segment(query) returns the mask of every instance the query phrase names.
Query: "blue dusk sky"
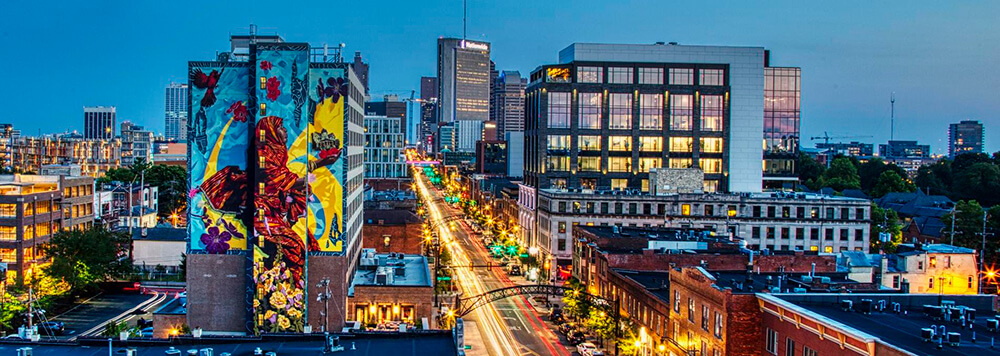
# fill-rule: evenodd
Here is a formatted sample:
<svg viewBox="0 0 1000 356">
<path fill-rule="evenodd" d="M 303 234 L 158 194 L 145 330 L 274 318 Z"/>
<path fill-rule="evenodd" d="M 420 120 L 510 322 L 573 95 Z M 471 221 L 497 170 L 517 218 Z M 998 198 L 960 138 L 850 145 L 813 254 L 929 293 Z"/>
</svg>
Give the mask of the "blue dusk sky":
<svg viewBox="0 0 1000 356">
<path fill-rule="evenodd" d="M 676 42 L 683 44 L 761 46 L 771 50 L 771 65 L 802 67 L 802 146 L 812 147 L 810 136 L 872 135 L 860 141 L 883 142 L 889 138 L 889 97 L 896 92 L 896 139 L 915 139 L 932 145 L 934 153 L 945 153 L 948 123 L 966 119 L 982 120 L 987 128 L 987 150 L 1000 151 L 996 133 L 1000 111 L 1000 26 L 996 20 L 1000 2 L 982 1 L 716 1 L 503 1 L 469 0 L 468 38 L 491 41 L 498 69 L 528 72 L 539 65 L 556 62 L 558 51 L 573 42 L 635 43 Z M 185 82 L 187 60 L 212 60 L 216 52 L 228 49 L 228 35 L 246 33 L 251 23 L 258 25 L 260 34 L 280 34 L 287 40 L 316 45 L 346 43 L 347 57 L 360 50 L 371 65 L 371 91 L 374 97 L 386 93 L 405 95 L 419 87 L 419 76 L 435 76 L 436 38 L 462 35 L 462 1 L 456 0 L 398 1 L 53 1 L 0 1 L 0 66 L 5 72 L 0 98 L 5 113 L 0 122 L 11 122 L 25 134 L 83 130 L 82 106 L 117 105 L 119 121 L 130 120 L 161 133 L 163 129 L 164 87 L 171 82 Z"/>
</svg>

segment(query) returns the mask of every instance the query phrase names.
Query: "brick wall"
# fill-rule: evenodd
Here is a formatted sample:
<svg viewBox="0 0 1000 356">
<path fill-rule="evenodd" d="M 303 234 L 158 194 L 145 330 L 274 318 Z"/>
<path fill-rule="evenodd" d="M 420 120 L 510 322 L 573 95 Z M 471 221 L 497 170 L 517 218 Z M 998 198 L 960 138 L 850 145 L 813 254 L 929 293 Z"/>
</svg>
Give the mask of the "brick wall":
<svg viewBox="0 0 1000 356">
<path fill-rule="evenodd" d="M 316 286 L 325 278 L 329 278 L 331 295 L 329 302 L 329 313 L 327 317 L 329 330 L 341 330 L 345 324 L 347 292 L 350 281 L 347 276 L 354 273 L 349 264 L 350 256 L 308 256 L 307 302 L 309 303 L 307 307 L 309 324 L 313 326 L 313 330 L 318 331 L 322 330 L 323 318 L 320 314 L 324 309 L 324 302 L 317 301 L 317 296 L 321 291 Z"/>
<path fill-rule="evenodd" d="M 245 267 L 247 262 L 247 257 L 240 255 L 190 254 L 187 259 L 188 266 L 186 284 L 189 297 L 187 307 L 187 324 L 193 328 L 201 327 L 204 331 L 215 331 L 246 332 L 247 300 L 252 297 L 247 295 L 246 283 L 247 279 Z"/>
<path fill-rule="evenodd" d="M 356 311 L 356 305 L 382 304 L 401 305 L 412 305 L 415 307 L 414 314 L 414 323 L 420 326 L 421 318 L 426 317 L 432 326 L 436 325 L 435 321 L 432 314 L 433 298 L 433 287 L 405 286 L 375 286 L 363 285 L 361 286 L 355 286 L 354 295 L 353 297 L 348 298 L 347 318 L 351 320 L 357 320 Z"/>
<path fill-rule="evenodd" d="M 378 253 L 399 252 L 407 254 L 422 254 L 422 223 L 408 223 L 410 224 L 395 225 L 364 224 L 362 228 L 362 248 L 374 248 Z M 386 246 L 384 238 L 387 234 L 390 238 L 389 246 Z"/>
<path fill-rule="evenodd" d="M 756 296 L 752 294 L 739 294 L 732 295 L 727 305 L 726 328 L 726 350 L 724 354 L 728 356 L 747 355 L 759 355 L 763 347 L 764 342 L 761 326 L 761 313 Z"/>
</svg>

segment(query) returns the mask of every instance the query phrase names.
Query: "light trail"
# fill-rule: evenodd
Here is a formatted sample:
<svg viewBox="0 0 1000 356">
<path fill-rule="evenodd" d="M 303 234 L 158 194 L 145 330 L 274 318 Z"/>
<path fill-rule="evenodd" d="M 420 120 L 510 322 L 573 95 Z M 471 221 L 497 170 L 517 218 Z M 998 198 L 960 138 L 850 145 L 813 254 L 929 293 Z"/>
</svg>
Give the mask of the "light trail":
<svg viewBox="0 0 1000 356">
<path fill-rule="evenodd" d="M 477 323 L 485 332 L 481 333 L 492 349 L 494 355 L 518 355 L 519 353 L 512 343 L 514 337 L 503 324 L 502 319 L 493 305 L 487 304 L 474 310 Z M 444 219 L 442 214 L 424 182 L 423 176 L 418 173 L 413 173 L 421 194 L 426 202 L 432 225 L 436 225 L 439 231 L 440 243 L 448 250 L 457 265 L 472 265 L 471 261 L 459 244 L 446 224 L 441 223 Z M 454 271 L 464 294 L 468 296 L 478 295 L 488 291 L 479 279 L 469 269 L 457 267 Z"/>
</svg>

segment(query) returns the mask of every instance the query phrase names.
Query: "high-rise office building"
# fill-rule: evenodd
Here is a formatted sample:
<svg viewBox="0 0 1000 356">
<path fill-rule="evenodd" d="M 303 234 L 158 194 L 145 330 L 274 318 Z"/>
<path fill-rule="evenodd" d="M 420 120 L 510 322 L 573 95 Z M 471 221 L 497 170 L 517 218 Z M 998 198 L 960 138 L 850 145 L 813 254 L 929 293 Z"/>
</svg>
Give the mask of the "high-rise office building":
<svg viewBox="0 0 1000 356">
<path fill-rule="evenodd" d="M 798 180 L 795 165 L 798 158 L 800 121 L 801 117 L 801 69 L 790 67 L 769 67 L 765 62 L 764 75 L 764 152 L 763 184 L 765 188 L 784 189 L 794 189 Z"/>
<path fill-rule="evenodd" d="M 315 331 L 340 330 L 345 322 L 347 300 L 361 248 L 364 122 L 363 116 L 364 87 L 350 63 L 324 58 L 322 48 L 311 48 L 308 44 L 282 42 L 256 43 L 248 41 L 245 60 L 196 61 L 189 62 L 190 108 L 192 116 L 188 137 L 189 200 L 187 301 L 188 323 L 213 332 L 302 332 L 307 324 Z M 329 289 L 314 286 L 328 282 Z"/>
<path fill-rule="evenodd" d="M 353 60 L 352 67 L 365 89 L 364 90 L 365 95 L 369 95 L 369 63 L 365 62 L 362 58 L 361 52 L 356 50 Z"/>
<path fill-rule="evenodd" d="M 562 188 L 647 190 L 649 170 L 660 167 L 681 168 L 700 167 L 704 174 L 704 191 L 757 192 L 762 190 L 762 157 L 765 50 L 759 47 L 686 46 L 671 44 L 637 45 L 576 43 L 559 52 L 560 64 L 544 65 L 532 72 L 526 94 L 525 183 L 535 189 Z"/>
<path fill-rule="evenodd" d="M 115 137 L 116 115 L 116 108 L 113 106 L 110 107 L 99 106 L 95 107 L 84 107 L 84 138 L 93 139 L 111 139 Z"/>
<path fill-rule="evenodd" d="M 186 141 L 187 137 L 188 113 L 187 100 L 188 92 L 188 84 L 172 83 L 165 89 L 165 137 L 171 140 Z"/>
<path fill-rule="evenodd" d="M 382 101 L 369 101 L 365 103 L 365 111 L 366 115 L 378 116 L 382 116 L 399 119 L 401 123 L 401 133 L 403 134 L 404 142 L 408 142 L 407 138 L 409 135 L 408 103 L 400 100 L 396 94 L 384 95 Z"/>
<path fill-rule="evenodd" d="M 120 133 L 122 145 L 121 148 L 121 154 L 122 164 L 127 166 L 133 164 L 137 159 L 141 159 L 148 163 L 152 163 L 152 157 L 153 134 L 151 131 L 145 130 L 142 126 L 136 125 L 128 121 L 121 123 Z"/>
<path fill-rule="evenodd" d="M 420 142 L 421 146 L 425 152 L 434 152 L 437 146 L 434 138 L 437 133 L 438 123 L 438 81 L 437 77 L 421 77 L 420 88 L 421 129 Z"/>
<path fill-rule="evenodd" d="M 916 141 L 892 140 L 894 141 L 888 141 L 887 144 L 879 144 L 879 156 L 885 158 L 929 158 L 931 153 L 930 145 L 920 144 Z"/>
<path fill-rule="evenodd" d="M 497 80 L 500 74 L 498 70 L 497 72 L 495 61 L 490 60 L 489 65 L 490 70 L 489 71 L 489 96 L 490 100 L 488 121 L 497 121 L 497 110 L 495 103 L 496 89 Z M 494 138 L 490 138 L 491 141 Z"/>
<path fill-rule="evenodd" d="M 502 139 L 507 132 L 524 132 L 524 94 L 527 81 L 518 71 L 501 71 L 495 82 L 491 104 L 495 116 L 492 120 L 497 122 L 498 137 Z"/>
<path fill-rule="evenodd" d="M 478 121 L 481 129 L 481 122 L 489 120 L 490 84 L 490 43 L 453 38 L 440 38 L 438 41 L 439 121 L 446 123 L 461 121 Z M 482 134 L 467 129 L 477 126 L 474 122 L 460 125 L 455 131 L 459 142 L 472 142 L 466 145 L 459 143 L 457 149 L 463 152 L 475 152 L 475 141 L 481 140 Z"/>
<path fill-rule="evenodd" d="M 959 154 L 968 153 L 984 153 L 984 128 L 982 122 L 971 120 L 964 120 L 958 123 L 949 124 L 948 140 L 949 138 L 949 156 L 953 158 Z"/>
<path fill-rule="evenodd" d="M 364 169 L 366 178 L 402 178 L 408 176 L 403 153 L 404 147 L 404 135 L 402 131 L 402 118 L 396 117 L 366 115 L 364 119 L 365 126 Z"/>
</svg>

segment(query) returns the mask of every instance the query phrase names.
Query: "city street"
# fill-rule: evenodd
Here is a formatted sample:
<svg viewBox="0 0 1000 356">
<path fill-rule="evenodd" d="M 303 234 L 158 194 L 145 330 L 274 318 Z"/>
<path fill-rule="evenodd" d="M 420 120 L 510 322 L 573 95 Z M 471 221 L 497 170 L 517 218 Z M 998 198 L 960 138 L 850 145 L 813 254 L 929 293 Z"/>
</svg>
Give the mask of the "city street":
<svg viewBox="0 0 1000 356">
<path fill-rule="evenodd" d="M 558 336 L 544 320 L 547 315 L 540 315 L 528 302 L 529 296 L 518 296 L 488 304 L 473 311 L 465 320 L 474 320 L 485 345 L 474 345 L 475 341 L 467 338 L 466 343 L 475 347 L 485 347 L 490 355 L 568 355 L 573 354 L 560 341 Z M 482 266 L 493 261 L 471 230 L 463 221 L 453 219 L 463 214 L 442 201 L 440 192 L 427 182 L 425 177 L 418 174 L 415 179 L 420 193 L 428 205 L 428 222 L 438 231 L 443 247 L 448 249 L 453 257 L 453 264 L 459 266 Z M 463 297 L 478 295 L 491 290 L 514 285 L 501 268 L 465 267 L 454 270 Z M 449 220 L 455 221 L 453 230 L 450 223 L 440 223 Z"/>
</svg>

